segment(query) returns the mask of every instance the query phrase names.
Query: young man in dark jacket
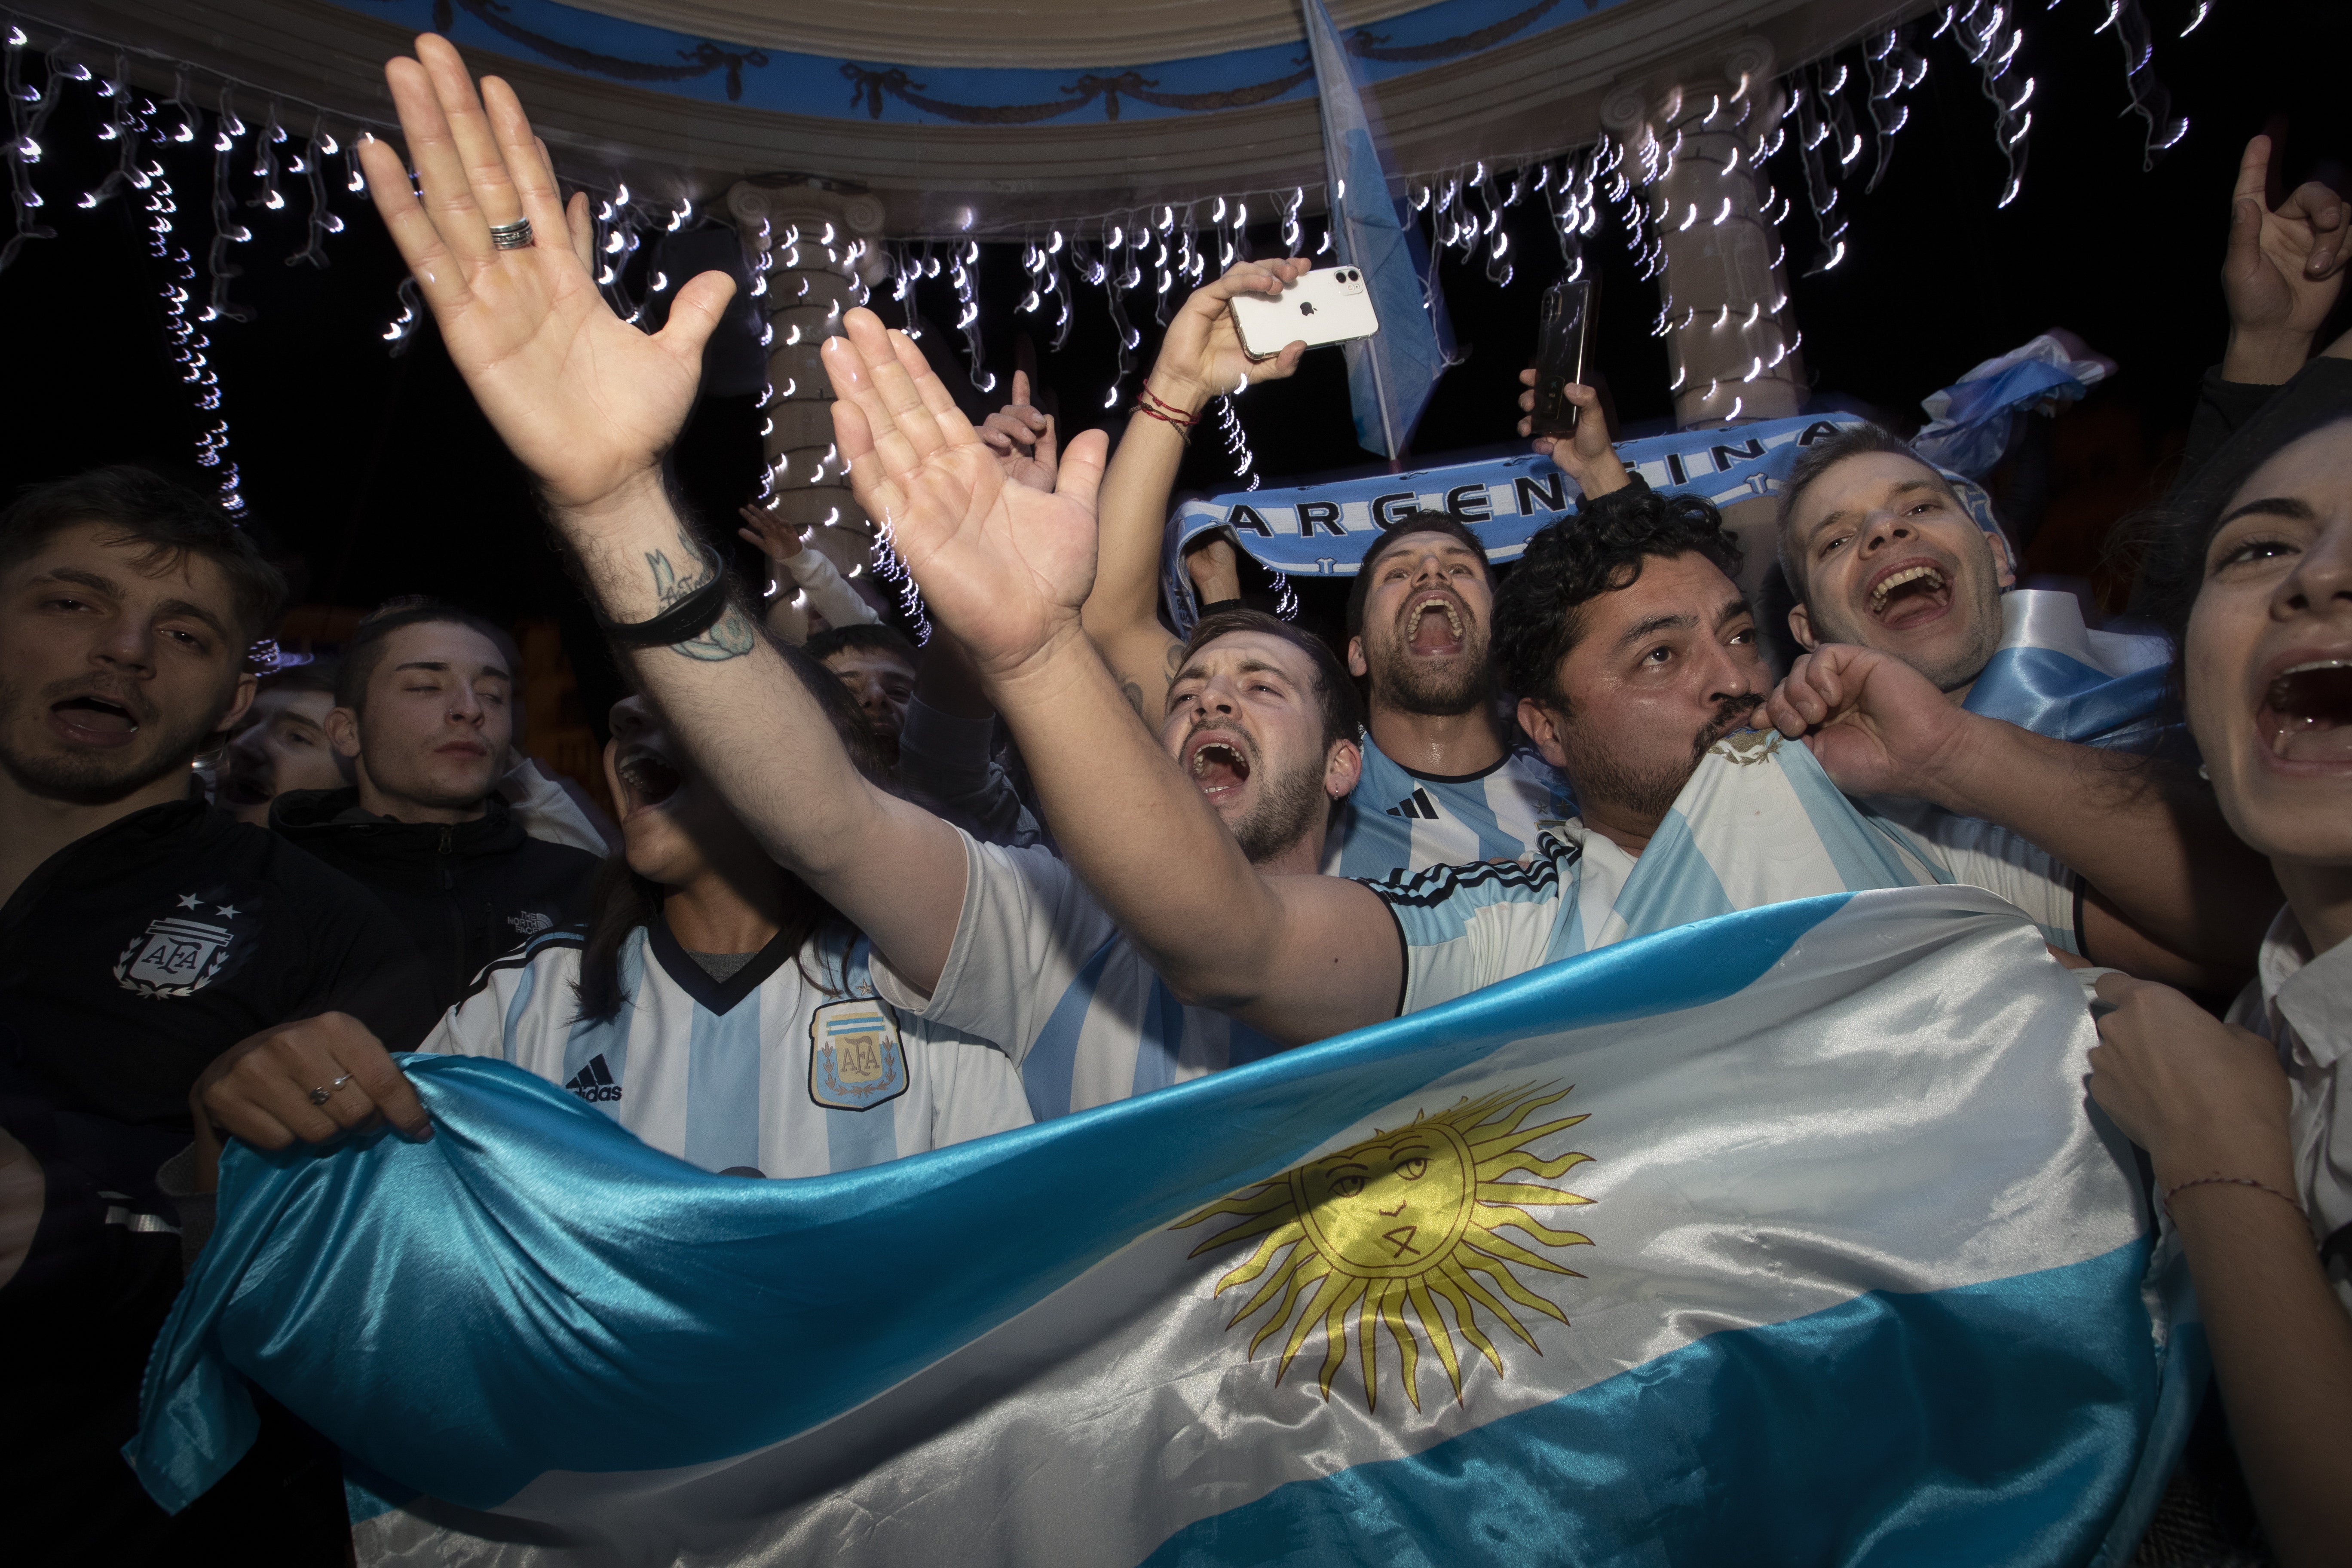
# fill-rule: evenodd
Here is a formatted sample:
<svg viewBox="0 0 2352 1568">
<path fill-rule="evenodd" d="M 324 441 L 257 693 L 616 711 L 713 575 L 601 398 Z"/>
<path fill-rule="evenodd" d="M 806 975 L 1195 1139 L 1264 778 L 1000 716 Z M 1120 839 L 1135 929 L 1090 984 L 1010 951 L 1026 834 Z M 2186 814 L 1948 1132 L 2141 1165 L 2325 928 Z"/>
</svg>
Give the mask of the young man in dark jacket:
<svg viewBox="0 0 2352 1568">
<path fill-rule="evenodd" d="M 192 794 L 192 762 L 249 706 L 255 687 L 246 650 L 274 620 L 285 584 L 230 519 L 200 497 L 137 468 L 107 468 L 41 488 L 0 513 L 0 1340 L 6 1418 L 0 1428 L 0 1493 L 13 1539 L 43 1561 L 341 1563 L 348 1544 L 334 1452 L 267 1401 L 259 1443 L 215 1499 L 171 1519 L 143 1495 L 118 1450 L 135 1430 L 138 1390 L 152 1341 L 181 1282 L 184 1251 L 210 1213 L 188 1181 L 195 1089 L 263 1057 L 303 1076 L 282 1113 L 322 1133 L 384 1112 L 410 1129 L 424 1120 L 404 1079 L 348 1055 L 356 1040 L 404 1050 L 429 1026 L 415 947 L 378 902 L 343 876 Z"/>
<path fill-rule="evenodd" d="M 369 888 L 409 932 L 429 963 L 429 997 L 436 1012 L 456 1004 L 485 964 L 538 933 L 572 920 L 600 860 L 585 851 L 531 838 L 495 788 L 508 766 L 513 734 L 514 661 L 510 644 L 497 626 L 450 605 L 422 602 L 376 615 L 363 622 L 344 655 L 327 733 L 353 769 L 353 788 L 283 794 L 272 804 L 271 825 L 278 833 Z"/>
</svg>

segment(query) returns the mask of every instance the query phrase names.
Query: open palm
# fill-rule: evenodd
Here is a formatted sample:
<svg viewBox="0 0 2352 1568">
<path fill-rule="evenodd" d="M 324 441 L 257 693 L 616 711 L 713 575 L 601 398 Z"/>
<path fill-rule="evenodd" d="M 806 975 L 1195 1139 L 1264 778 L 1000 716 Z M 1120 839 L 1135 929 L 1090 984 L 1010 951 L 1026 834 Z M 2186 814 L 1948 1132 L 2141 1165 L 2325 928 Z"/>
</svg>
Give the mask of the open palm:
<svg viewBox="0 0 2352 1568">
<path fill-rule="evenodd" d="M 421 190 L 421 201 L 394 151 L 371 137 L 358 149 L 373 200 L 436 320 L 451 358 L 502 438 L 560 510 L 587 509 L 653 470 L 684 423 L 698 383 L 702 349 L 734 287 L 723 273 L 703 273 L 679 290 L 665 331 L 650 336 L 615 318 L 568 237 L 567 215 L 551 170 L 511 89 L 497 78 L 484 78 L 478 99 L 459 54 L 446 40 L 427 33 L 417 39 L 417 58 L 392 59 L 385 71 Z M 515 250 L 496 247 L 490 228 L 528 219 L 536 242 Z"/>
<path fill-rule="evenodd" d="M 823 357 L 834 388 L 836 439 L 860 504 L 881 523 L 940 624 L 965 647 L 984 674 L 1005 675 L 1078 627 L 1078 610 L 1092 584 L 1097 553 L 1095 501 L 1108 452 L 1101 432 L 1080 435 L 1061 455 L 1055 489 L 1048 492 L 1008 482 L 1000 465 L 911 342 L 861 308 L 843 318 L 846 336 L 827 341 Z"/>
</svg>

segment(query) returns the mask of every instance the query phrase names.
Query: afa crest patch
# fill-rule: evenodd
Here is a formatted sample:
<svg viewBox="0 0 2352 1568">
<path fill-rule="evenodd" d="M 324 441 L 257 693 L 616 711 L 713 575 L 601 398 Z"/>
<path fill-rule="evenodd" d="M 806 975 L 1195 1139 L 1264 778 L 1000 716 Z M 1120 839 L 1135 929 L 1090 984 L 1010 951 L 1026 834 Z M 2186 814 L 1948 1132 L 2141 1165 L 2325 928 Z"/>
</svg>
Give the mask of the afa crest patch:
<svg viewBox="0 0 2352 1568">
<path fill-rule="evenodd" d="M 812 1016 L 809 1090 L 812 1101 L 825 1108 L 864 1111 L 888 1101 L 906 1092 L 909 1083 L 908 1064 L 898 1027 L 887 1006 L 873 998 L 855 998 L 819 1006 Z"/>
<path fill-rule="evenodd" d="M 227 926 L 177 915 L 157 916 L 124 950 L 111 971 L 121 985 L 141 995 L 157 999 L 184 997 L 204 987 L 221 973 L 236 952 L 239 934 Z M 180 899 L 181 907 L 193 910 L 201 907 L 193 894 Z M 218 912 L 232 918 L 238 912 L 233 905 L 221 905 Z"/>
</svg>

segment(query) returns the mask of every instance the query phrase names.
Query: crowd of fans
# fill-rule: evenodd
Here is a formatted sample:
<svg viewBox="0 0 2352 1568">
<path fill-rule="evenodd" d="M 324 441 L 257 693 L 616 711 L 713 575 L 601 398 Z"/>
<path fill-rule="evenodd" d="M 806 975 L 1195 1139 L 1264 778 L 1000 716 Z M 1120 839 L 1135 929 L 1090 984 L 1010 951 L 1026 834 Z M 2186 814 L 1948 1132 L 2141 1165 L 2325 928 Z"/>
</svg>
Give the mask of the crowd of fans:
<svg viewBox="0 0 2352 1568">
<path fill-rule="evenodd" d="M 695 279 L 656 337 L 614 320 L 572 249 L 554 180 L 511 93 L 429 37 L 388 72 L 425 197 L 384 143 L 362 147 L 371 187 L 481 406 L 532 477 L 635 689 L 614 709 L 604 768 L 617 824 L 517 751 L 520 657 L 503 627 L 450 604 L 399 600 L 367 617 L 335 658 L 257 676 L 247 654 L 274 628 L 286 584 L 213 504 L 140 469 L 109 468 L 35 489 L 0 515 L 0 1312 L 26 1346 L 9 1399 L 14 1480 L 66 1560 L 343 1560 L 332 1450 L 266 1400 L 262 1442 L 196 1509 L 167 1521 L 121 1463 L 149 1342 L 207 1230 L 226 1139 L 272 1151 L 387 1122 L 403 1137 L 433 1132 L 394 1052 L 499 1056 L 569 1089 L 658 1149 L 710 1170 L 773 1179 L 848 1170 L 1146 1092 L 1438 1003 L 1614 940 L 1664 830 L 1769 773 L 1820 790 L 1881 884 L 1973 883 L 2024 910 L 2061 963 L 2102 971 L 2089 1095 L 2137 1144 L 2198 1289 L 2235 1455 L 2261 1522 L 2231 1548 L 2335 1563 L 2352 1536 L 2352 1118 L 2336 1098 L 2352 1009 L 2352 340 L 2310 356 L 2342 280 L 2347 206 L 2317 185 L 2267 206 L 2252 149 L 2224 274 L 2235 329 L 2166 504 L 2135 521 L 2138 606 L 2171 637 L 2187 760 L 2046 737 L 1959 705 L 1998 649 L 2017 557 L 1897 436 L 1866 426 L 1814 445 L 1779 497 L 1778 564 L 1801 657 L 1772 668 L 1721 516 L 1705 500 L 1654 493 L 1618 462 L 1593 396 L 1575 437 L 1538 442 L 1581 487 L 1579 509 L 1498 569 L 1470 521 L 1416 510 L 1371 541 L 1348 597 L 1344 649 L 1244 604 L 1233 545 L 1215 537 L 1187 560 L 1202 611 L 1181 638 L 1160 599 L 1162 527 L 1190 429 L 1218 391 L 1292 374 L 1303 350 L 1251 362 L 1227 309 L 1236 295 L 1278 291 L 1306 261 L 1241 262 L 1182 304 L 1114 454 L 1097 431 L 1064 442 L 1024 394 L 974 429 L 906 336 L 854 310 L 824 354 L 858 499 L 890 527 L 942 633 L 916 648 L 823 552 L 757 508 L 740 519 L 777 577 L 763 613 L 673 506 L 660 469 L 727 284 Z M 813 1023 L 869 1021 L 885 1048 L 811 1074 Z M 525 219 L 537 245 L 493 243 Z"/>
</svg>

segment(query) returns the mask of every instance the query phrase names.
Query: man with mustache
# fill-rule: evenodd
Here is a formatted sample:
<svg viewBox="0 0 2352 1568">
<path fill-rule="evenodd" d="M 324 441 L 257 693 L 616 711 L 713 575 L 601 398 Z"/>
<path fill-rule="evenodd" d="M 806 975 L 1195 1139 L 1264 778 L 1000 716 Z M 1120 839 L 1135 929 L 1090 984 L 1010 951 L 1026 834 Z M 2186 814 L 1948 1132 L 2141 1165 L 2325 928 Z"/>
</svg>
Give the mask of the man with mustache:
<svg viewBox="0 0 2352 1568">
<path fill-rule="evenodd" d="M 377 613 L 362 623 L 344 656 L 326 732 L 354 776 L 350 788 L 289 792 L 273 801 L 269 821 L 277 832 L 368 888 L 403 924 L 429 963 L 430 1000 L 437 1012 L 457 1003 L 485 964 L 539 933 L 572 921 L 601 858 L 579 848 L 533 837 L 497 789 L 511 758 L 516 678 L 509 641 L 493 625 L 456 607 L 426 602 Z"/>
<path fill-rule="evenodd" d="M 0 1124 L 26 1152 L 1 1162 L 34 1173 L 5 1228 L 29 1240 L 0 1273 L 0 1314 L 10 1326 L 9 1423 L 37 1446 L 18 1448 L 14 1531 L 76 1562 L 341 1562 L 344 1527 L 334 1451 L 265 1401 L 261 1439 L 220 1501 L 171 1520 L 145 1498 L 117 1451 L 133 1432 L 146 1354 L 181 1280 L 183 1249 L 209 1225 L 209 1200 L 194 1197 L 192 1139 L 209 1136 L 191 1107 L 198 1090 L 257 1057 L 278 1063 L 288 1084 L 279 1110 L 331 1126 L 415 1110 L 404 1081 L 381 1058 L 345 1059 L 349 1042 L 362 1036 L 404 1048 L 431 1021 L 417 997 L 420 961 L 406 934 L 366 891 L 290 845 L 209 805 L 194 790 L 193 763 L 248 708 L 255 688 L 246 652 L 276 619 L 285 582 L 233 521 L 204 499 L 141 468 L 101 468 L 31 491 L 0 515 Z"/>
</svg>

